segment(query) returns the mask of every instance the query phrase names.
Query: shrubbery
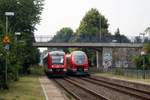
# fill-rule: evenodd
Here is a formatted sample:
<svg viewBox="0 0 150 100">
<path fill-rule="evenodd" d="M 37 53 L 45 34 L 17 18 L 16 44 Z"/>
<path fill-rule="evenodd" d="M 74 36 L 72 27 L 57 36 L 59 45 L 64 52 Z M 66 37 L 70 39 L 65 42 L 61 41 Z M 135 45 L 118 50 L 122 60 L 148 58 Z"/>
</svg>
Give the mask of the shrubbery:
<svg viewBox="0 0 150 100">
<path fill-rule="evenodd" d="M 124 75 L 124 72 L 122 68 L 119 68 L 115 69 L 115 70 L 114 74 L 117 75 Z"/>
<path fill-rule="evenodd" d="M 30 74 L 35 75 L 44 75 L 44 67 L 43 66 L 39 66 L 35 65 L 36 66 L 30 66 L 29 70 Z"/>
<path fill-rule="evenodd" d="M 146 44 L 144 47 L 144 49 L 145 55 L 141 55 L 135 56 L 134 55 L 133 60 L 138 70 L 139 69 L 143 69 L 144 66 L 144 69 L 150 69 L 150 44 Z"/>
</svg>

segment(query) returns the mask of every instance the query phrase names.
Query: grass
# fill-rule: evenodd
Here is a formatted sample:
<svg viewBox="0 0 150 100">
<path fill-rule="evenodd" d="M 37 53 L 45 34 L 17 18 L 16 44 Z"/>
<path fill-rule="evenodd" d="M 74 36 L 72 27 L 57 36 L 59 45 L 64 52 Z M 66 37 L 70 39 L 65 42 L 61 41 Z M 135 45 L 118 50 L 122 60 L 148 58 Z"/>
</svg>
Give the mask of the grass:
<svg viewBox="0 0 150 100">
<path fill-rule="evenodd" d="M 143 83 L 150 84 L 150 79 L 139 79 L 131 77 L 124 76 L 111 74 L 109 73 L 96 73 L 95 75 L 101 76 L 108 77 L 116 79 L 127 80 L 129 81 Z"/>
<path fill-rule="evenodd" d="M 21 77 L 19 81 L 15 82 L 12 82 L 10 85 L 10 86 L 9 90 L 0 90 L 0 100 L 45 100 L 45 98 L 40 84 L 38 76 L 23 76 L 25 77 Z"/>
</svg>

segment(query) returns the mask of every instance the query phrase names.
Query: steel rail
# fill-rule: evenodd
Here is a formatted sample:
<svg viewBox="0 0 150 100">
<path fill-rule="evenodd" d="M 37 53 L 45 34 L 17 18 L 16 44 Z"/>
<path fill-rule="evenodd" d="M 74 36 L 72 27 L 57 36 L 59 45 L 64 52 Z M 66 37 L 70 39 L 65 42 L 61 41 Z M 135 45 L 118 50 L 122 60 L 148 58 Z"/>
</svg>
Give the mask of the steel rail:
<svg viewBox="0 0 150 100">
<path fill-rule="evenodd" d="M 55 82 L 60 86 L 72 96 L 77 100 L 83 100 L 73 92 L 68 89 L 65 87 L 59 82 L 57 81 L 59 80 L 53 79 L 54 81 Z"/>
<path fill-rule="evenodd" d="M 99 99 L 104 100 L 111 100 L 109 99 L 106 97 L 105 97 L 102 95 L 94 91 L 89 89 L 84 86 L 81 85 L 74 81 L 70 79 L 64 79 L 71 83 L 77 86 L 78 87 L 82 88 L 83 90 L 87 91 L 92 94 L 98 97 Z"/>
<path fill-rule="evenodd" d="M 146 91 L 143 91 L 138 89 L 132 88 L 125 86 L 113 83 L 104 81 L 104 80 L 97 79 L 89 77 L 90 78 L 79 78 L 89 82 L 99 85 L 109 88 L 113 89 L 114 90 L 118 91 L 131 95 L 133 95 L 142 99 L 146 100 L 150 100 L 150 92 Z M 138 94 L 136 93 L 134 92 L 138 92 Z"/>
</svg>

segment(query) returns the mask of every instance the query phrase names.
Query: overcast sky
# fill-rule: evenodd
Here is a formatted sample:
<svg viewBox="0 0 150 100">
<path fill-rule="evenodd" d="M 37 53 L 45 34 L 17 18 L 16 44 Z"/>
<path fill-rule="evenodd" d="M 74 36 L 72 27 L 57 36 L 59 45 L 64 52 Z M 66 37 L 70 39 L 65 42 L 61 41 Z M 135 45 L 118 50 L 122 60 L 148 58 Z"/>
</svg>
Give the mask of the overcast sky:
<svg viewBox="0 0 150 100">
<path fill-rule="evenodd" d="M 92 8 L 95 8 L 99 10 L 99 12 L 107 18 L 110 25 L 109 28 L 109 30 L 112 34 L 119 27 L 122 34 L 130 36 L 138 35 L 145 30 L 146 27 L 150 26 L 150 0 L 45 0 L 45 2 L 44 9 L 42 13 L 41 18 L 42 19 L 40 24 L 35 27 L 38 29 L 35 33 L 35 35 L 53 35 L 63 27 L 71 27 L 74 31 L 74 33 L 79 26 L 80 22 L 86 13 L 88 11 Z"/>
</svg>

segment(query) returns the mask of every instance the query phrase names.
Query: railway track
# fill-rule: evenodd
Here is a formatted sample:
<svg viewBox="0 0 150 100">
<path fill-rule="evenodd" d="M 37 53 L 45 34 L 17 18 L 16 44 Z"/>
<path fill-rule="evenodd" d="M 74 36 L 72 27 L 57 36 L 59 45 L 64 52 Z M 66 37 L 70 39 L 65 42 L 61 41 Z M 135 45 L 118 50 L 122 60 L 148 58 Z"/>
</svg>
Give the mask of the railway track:
<svg viewBox="0 0 150 100">
<path fill-rule="evenodd" d="M 111 82 L 104 80 L 106 81 L 103 80 L 91 77 L 87 77 L 89 78 L 79 78 L 81 79 L 88 82 L 99 85 L 99 86 L 103 86 L 107 88 L 109 88 L 116 91 L 126 94 L 131 95 L 129 96 L 133 96 L 139 98 L 143 100 L 150 100 L 150 91 L 147 91 L 139 89 L 133 88 L 126 86 L 125 86 Z"/>
<path fill-rule="evenodd" d="M 150 91 L 148 90 L 143 90 L 139 88 L 129 87 L 130 86 L 125 86 L 116 82 L 111 82 L 110 80 L 106 80 L 95 77 L 67 77 L 69 78 L 57 79 L 53 79 L 53 80 L 70 94 L 77 100 L 150 100 Z"/>
<path fill-rule="evenodd" d="M 69 78 L 67 79 L 63 78 L 65 79 L 53 79 L 54 81 L 64 89 L 70 94 L 77 100 L 111 100 L 109 99 L 108 98 L 103 96 L 103 95 L 100 94 L 95 91 L 88 89 L 86 86 L 82 85 L 75 81 Z"/>
<path fill-rule="evenodd" d="M 71 80 L 75 80 L 76 81 L 81 82 L 81 80 L 83 80 L 87 82 L 88 83 L 97 84 L 98 86 L 102 86 L 118 92 L 129 95 L 132 97 L 134 97 L 138 98 L 142 100 L 150 100 L 150 91 L 140 90 L 142 89 L 137 89 L 126 86 L 121 85 L 106 81 L 94 78 L 89 77 L 87 78 L 77 78 L 79 79 L 74 78 L 70 78 Z M 81 83 L 79 84 L 83 84 L 85 83 Z"/>
</svg>

